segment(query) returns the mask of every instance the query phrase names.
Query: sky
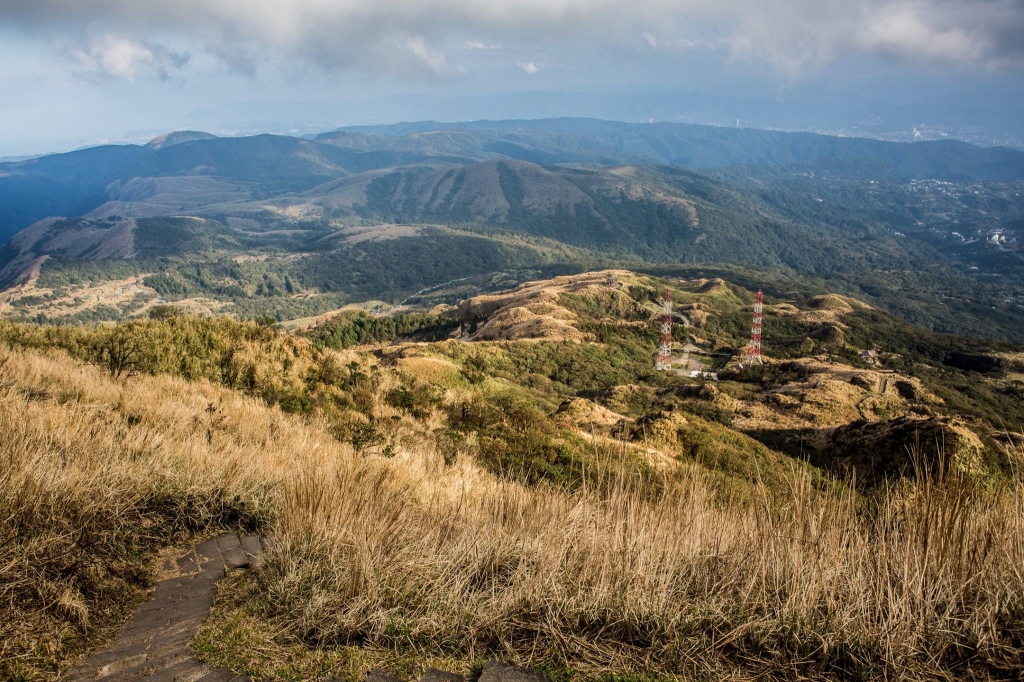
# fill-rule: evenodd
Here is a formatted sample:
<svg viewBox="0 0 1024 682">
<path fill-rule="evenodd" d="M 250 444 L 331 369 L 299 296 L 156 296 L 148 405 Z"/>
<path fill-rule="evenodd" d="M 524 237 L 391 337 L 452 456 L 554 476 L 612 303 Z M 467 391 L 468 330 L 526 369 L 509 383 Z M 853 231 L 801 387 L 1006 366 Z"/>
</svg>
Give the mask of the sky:
<svg viewBox="0 0 1024 682">
<path fill-rule="evenodd" d="M 786 100 L 797 109 L 829 102 L 835 112 L 855 110 L 860 101 L 887 112 L 898 103 L 910 121 L 947 107 L 962 125 L 1006 115 L 1000 95 L 1019 96 L 1024 88 L 1024 0 L 324 0 L 0 0 L 0 157 L 63 150 L 111 141 L 139 141 L 168 130 L 201 127 L 223 135 L 269 130 L 298 134 L 345 125 L 434 117 L 459 120 L 494 114 L 533 115 L 657 116 L 685 121 L 692 111 L 731 117 L 721 98 L 748 103 L 735 109 L 753 125 L 771 126 L 768 118 L 758 122 L 759 102 Z M 646 96 L 634 111 L 621 108 L 623 92 Z M 682 94 L 699 96 L 690 107 L 675 103 Z"/>
</svg>

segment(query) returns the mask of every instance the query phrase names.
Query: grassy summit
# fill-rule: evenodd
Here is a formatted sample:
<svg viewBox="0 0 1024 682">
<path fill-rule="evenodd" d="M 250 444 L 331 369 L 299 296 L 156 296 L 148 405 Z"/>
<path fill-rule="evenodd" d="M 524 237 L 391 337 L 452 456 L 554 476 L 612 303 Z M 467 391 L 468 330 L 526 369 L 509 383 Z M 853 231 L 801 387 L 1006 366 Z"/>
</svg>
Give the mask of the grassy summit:
<svg viewBox="0 0 1024 682">
<path fill-rule="evenodd" d="M 151 317 L 114 326 L 59 327 L 0 322 L 0 583 L 5 589 L 0 676 L 50 679 L 76 655 L 108 635 L 146 582 L 148 560 L 163 547 L 225 527 L 258 530 L 276 538 L 275 548 L 259 570 L 229 579 L 195 645 L 201 656 L 263 679 L 313 679 L 331 672 L 354 681 L 376 664 L 407 676 L 433 663 L 472 674 L 481 658 L 498 657 L 545 669 L 561 678 L 715 679 L 760 676 L 776 679 L 1007 678 L 1022 673 L 1024 516 L 1020 445 L 1019 348 L 927 333 L 850 298 L 799 296 L 765 302 L 766 370 L 736 373 L 730 355 L 743 348 L 753 293 L 723 280 L 658 279 L 625 271 L 605 271 L 532 282 L 422 314 L 385 317 L 344 311 L 302 333 L 220 317 L 193 317 L 157 307 Z M 652 371 L 660 291 L 667 285 L 677 301 L 679 345 L 688 340 L 722 381 L 701 381 Z M 858 353 L 869 342 L 882 364 L 864 365 Z"/>
</svg>

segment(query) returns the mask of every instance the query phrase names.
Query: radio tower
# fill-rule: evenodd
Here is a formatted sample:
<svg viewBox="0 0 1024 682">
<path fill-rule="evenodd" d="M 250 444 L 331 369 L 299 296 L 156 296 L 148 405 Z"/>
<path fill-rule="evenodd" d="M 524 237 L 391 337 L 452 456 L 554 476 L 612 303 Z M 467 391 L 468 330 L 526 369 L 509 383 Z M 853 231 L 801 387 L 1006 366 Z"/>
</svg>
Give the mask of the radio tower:
<svg viewBox="0 0 1024 682">
<path fill-rule="evenodd" d="M 663 309 L 661 329 L 661 338 L 656 365 L 656 371 L 667 371 L 671 370 L 672 360 L 672 302 L 670 292 L 667 287 L 664 292 L 663 305 Z"/>
<path fill-rule="evenodd" d="M 762 366 L 761 349 L 763 310 L 763 293 L 760 289 L 757 293 L 754 305 L 754 312 L 750 339 L 747 351 L 747 363 L 750 367 L 756 362 Z"/>
</svg>

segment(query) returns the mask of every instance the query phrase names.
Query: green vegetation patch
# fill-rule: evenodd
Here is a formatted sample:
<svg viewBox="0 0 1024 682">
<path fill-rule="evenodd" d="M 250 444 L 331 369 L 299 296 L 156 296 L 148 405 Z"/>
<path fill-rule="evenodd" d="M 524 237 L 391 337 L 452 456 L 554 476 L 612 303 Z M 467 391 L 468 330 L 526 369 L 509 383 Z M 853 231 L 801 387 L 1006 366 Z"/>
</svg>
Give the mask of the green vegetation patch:
<svg viewBox="0 0 1024 682">
<path fill-rule="evenodd" d="M 332 349 L 340 350 L 358 345 L 389 343 L 401 338 L 410 340 L 437 341 L 447 337 L 459 327 L 459 321 L 453 318 L 429 314 L 401 314 L 392 316 L 376 317 L 361 312 L 343 313 L 335 316 L 310 331 L 309 336 L 316 343 Z"/>
</svg>

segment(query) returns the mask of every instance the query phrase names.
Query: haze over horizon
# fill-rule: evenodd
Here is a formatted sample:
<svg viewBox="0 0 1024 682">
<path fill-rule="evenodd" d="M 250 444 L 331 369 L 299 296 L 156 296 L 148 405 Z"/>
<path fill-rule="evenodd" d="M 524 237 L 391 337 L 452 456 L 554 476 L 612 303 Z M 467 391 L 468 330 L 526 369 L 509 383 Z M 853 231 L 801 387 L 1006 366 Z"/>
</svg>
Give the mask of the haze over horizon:
<svg viewBox="0 0 1024 682">
<path fill-rule="evenodd" d="M 319 1 L 130 3 L 122 0 L 1 0 L 0 13 L 0 157 L 61 151 L 108 142 L 140 142 L 169 130 L 192 128 L 220 134 L 271 132 L 300 135 L 344 126 L 413 120 L 580 116 L 639 121 L 652 119 L 906 139 L 958 138 L 979 144 L 1024 147 L 1024 125 L 1018 116 L 1024 99 L 1024 6 L 1012 0 L 981 0 L 977 2 L 868 0 L 862 2 L 645 0 L 627 4 L 607 0 L 502 2 Z"/>
</svg>

